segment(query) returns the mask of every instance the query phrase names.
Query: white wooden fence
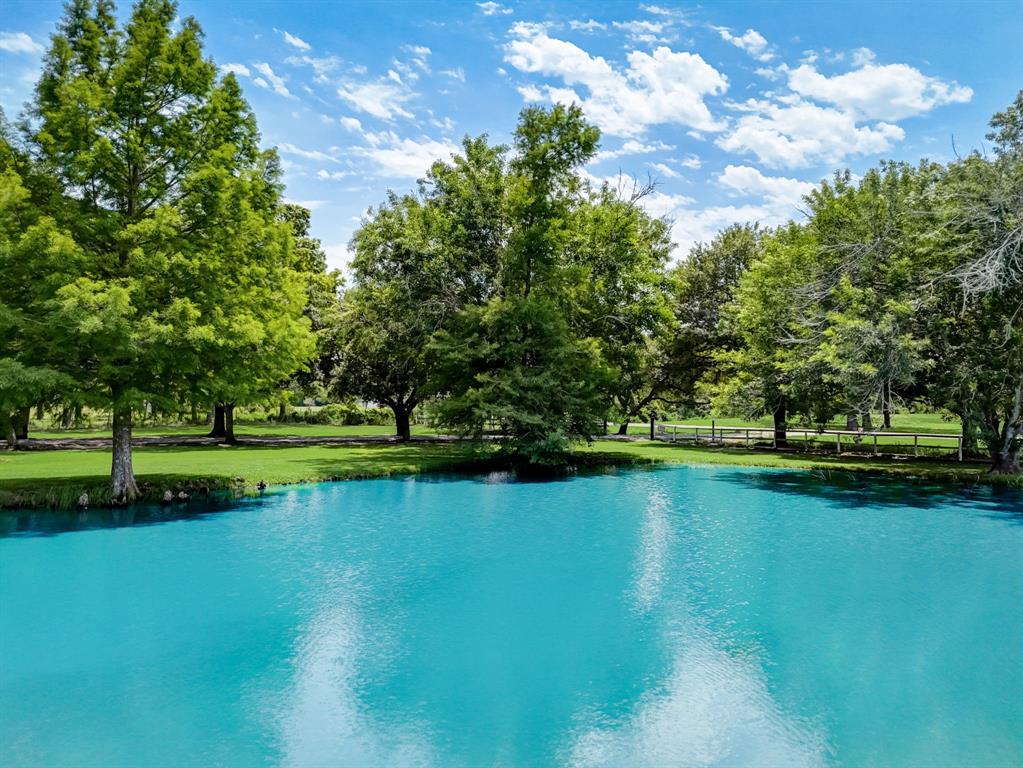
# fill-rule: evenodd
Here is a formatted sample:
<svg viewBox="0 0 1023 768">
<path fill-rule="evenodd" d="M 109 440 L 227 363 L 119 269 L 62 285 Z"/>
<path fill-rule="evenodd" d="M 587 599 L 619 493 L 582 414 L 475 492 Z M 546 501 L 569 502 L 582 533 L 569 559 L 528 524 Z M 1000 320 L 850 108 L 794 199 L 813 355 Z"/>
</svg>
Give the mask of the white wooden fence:
<svg viewBox="0 0 1023 768">
<path fill-rule="evenodd" d="M 912 456 L 919 457 L 921 448 L 947 448 L 955 454 L 957 460 L 963 461 L 963 437 L 956 434 L 838 430 L 821 430 L 802 428 L 788 428 L 786 432 L 789 447 L 797 447 L 801 441 L 805 446 L 825 447 L 833 442 L 836 452 L 841 453 L 844 445 L 849 449 L 858 449 L 865 444 L 875 455 L 882 450 L 887 453 L 899 453 L 902 448 L 909 449 L 911 439 Z M 653 433 L 656 440 L 704 442 L 722 445 L 741 445 L 748 447 L 769 442 L 773 448 L 778 448 L 774 427 L 760 427 L 676 424 L 657 424 Z M 630 427 L 650 428 L 650 423 L 632 423 Z M 892 438 L 907 438 L 907 443 L 891 442 Z M 878 438 L 884 438 L 883 442 L 879 444 Z"/>
</svg>

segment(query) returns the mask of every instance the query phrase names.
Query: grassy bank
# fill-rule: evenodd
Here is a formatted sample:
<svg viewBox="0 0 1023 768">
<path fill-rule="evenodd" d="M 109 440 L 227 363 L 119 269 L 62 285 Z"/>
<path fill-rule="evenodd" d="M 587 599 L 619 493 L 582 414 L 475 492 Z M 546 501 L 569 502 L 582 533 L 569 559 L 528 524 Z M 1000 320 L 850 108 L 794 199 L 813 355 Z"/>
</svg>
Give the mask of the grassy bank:
<svg viewBox="0 0 1023 768">
<path fill-rule="evenodd" d="M 193 491 L 204 488 L 214 490 L 255 485 L 261 480 L 270 485 L 416 473 L 457 467 L 473 461 L 477 456 L 469 445 L 431 444 L 382 444 L 365 446 L 231 447 L 138 448 L 134 452 L 134 464 L 137 477 L 151 499 L 159 499 L 167 489 Z M 0 454 L 0 506 L 42 506 L 71 507 L 83 491 L 88 492 L 93 504 L 102 504 L 108 497 L 107 485 L 111 459 L 109 450 L 75 451 L 20 452 Z"/>
<path fill-rule="evenodd" d="M 271 485 L 405 474 L 486 466 L 489 457 L 466 444 L 385 444 L 361 446 L 334 445 L 287 447 L 249 446 L 223 447 L 140 448 L 135 450 L 135 470 L 150 499 L 158 499 L 167 491 L 253 487 L 261 480 Z M 893 460 L 889 458 L 781 453 L 643 441 L 618 443 L 600 442 L 578 450 L 578 458 L 586 464 L 615 463 L 638 463 L 716 464 L 838 471 L 862 471 L 957 482 L 1000 482 L 1023 487 L 1023 480 L 989 476 L 984 465 L 934 461 Z M 35 506 L 72 507 L 82 491 L 89 492 L 93 505 L 101 505 L 108 497 L 109 450 L 22 452 L 0 454 L 0 507 Z"/>
</svg>

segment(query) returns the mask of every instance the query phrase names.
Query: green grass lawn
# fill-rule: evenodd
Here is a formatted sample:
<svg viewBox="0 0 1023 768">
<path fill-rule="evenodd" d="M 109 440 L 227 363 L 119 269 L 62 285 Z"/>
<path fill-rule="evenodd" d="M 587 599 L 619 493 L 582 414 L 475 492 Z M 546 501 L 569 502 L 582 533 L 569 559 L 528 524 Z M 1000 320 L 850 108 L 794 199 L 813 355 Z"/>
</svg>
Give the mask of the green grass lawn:
<svg viewBox="0 0 1023 768">
<path fill-rule="evenodd" d="M 133 457 L 137 479 L 148 487 L 150 498 L 159 498 L 165 489 L 198 488 L 254 487 L 260 480 L 272 485 L 278 484 L 414 473 L 468 467 L 485 456 L 468 444 L 384 444 L 363 446 L 346 445 L 282 447 L 250 446 L 214 446 L 135 449 Z M 578 450 L 587 463 L 610 462 L 720 464 L 808 469 L 871 471 L 944 480 L 976 482 L 992 480 L 984 465 L 952 462 L 896 460 L 881 457 L 819 456 L 643 441 L 630 443 L 598 443 Z M 109 450 L 77 451 L 16 452 L 0 454 L 0 506 L 72 506 L 82 491 L 87 489 L 95 504 L 104 502 L 111 456 Z"/>
<path fill-rule="evenodd" d="M 135 448 L 134 467 L 138 481 L 151 486 L 152 494 L 158 498 L 165 489 L 192 488 L 206 486 L 212 489 L 236 486 L 254 486 L 261 480 L 269 484 L 277 484 L 413 473 L 454 467 L 471 460 L 475 453 L 469 445 L 431 444 L 383 444 L 363 446 L 232 447 L 214 446 L 160 448 Z M 47 504 L 61 506 L 70 506 L 84 489 L 100 502 L 105 498 L 111 459 L 109 450 L 19 452 L 0 454 L 0 506 Z"/>
<path fill-rule="evenodd" d="M 989 475 L 986 464 L 931 460 L 895 459 L 886 457 L 838 455 L 810 455 L 790 452 L 753 451 L 742 448 L 722 448 L 703 445 L 673 444 L 660 441 L 641 441 L 610 444 L 598 443 L 579 451 L 646 461 L 670 463 L 774 467 L 792 469 L 832 470 L 876 472 L 907 477 L 916 477 L 940 480 L 975 482 L 998 482 L 1023 487 L 1023 477 L 1009 478 Z"/>
</svg>

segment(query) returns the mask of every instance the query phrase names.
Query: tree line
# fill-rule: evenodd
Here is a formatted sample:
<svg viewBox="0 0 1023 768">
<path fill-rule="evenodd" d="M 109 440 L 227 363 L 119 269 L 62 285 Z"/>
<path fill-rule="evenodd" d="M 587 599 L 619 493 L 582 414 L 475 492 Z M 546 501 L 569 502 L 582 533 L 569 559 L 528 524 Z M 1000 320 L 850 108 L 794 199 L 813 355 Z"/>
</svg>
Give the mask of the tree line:
<svg viewBox="0 0 1023 768">
<path fill-rule="evenodd" d="M 807 196 L 805 220 L 771 230 L 733 225 L 673 265 L 669 221 L 648 215 L 642 205 L 653 183 L 590 183 L 582 171 L 598 150 L 600 134 L 575 105 L 524 109 L 508 146 L 467 136 L 458 155 L 435 162 L 413 192 L 388 195 L 353 236 L 350 286 L 329 270 L 305 209 L 285 202 L 277 152 L 261 149 L 256 120 L 233 74 L 221 74 L 202 50 L 202 32 L 193 18 L 179 20 L 171 0 L 141 0 L 121 27 L 108 0 L 73 0 L 54 34 L 33 99 L 15 126 L 0 120 L 0 425 L 12 444 L 24 430 L 31 407 L 102 408 L 113 415 L 112 499 L 126 502 L 139 494 L 130 459 L 133 417 L 143 410 L 213 409 L 213 433 L 232 440 L 235 405 L 280 400 L 280 391 L 325 387 L 336 397 L 357 397 L 392 409 L 398 435 L 406 440 L 417 408 L 447 431 L 471 437 L 493 434 L 508 453 L 531 463 L 561 463 L 572 446 L 655 410 L 773 416 L 780 445 L 790 420 L 822 425 L 838 415 L 865 428 L 907 403 L 947 411 L 960 419 L 967 451 L 987 451 L 997 472 L 1018 472 L 1023 399 L 1023 94 L 992 122 L 990 155 L 976 152 L 949 163 L 884 163 L 859 178 L 841 172 Z"/>
</svg>

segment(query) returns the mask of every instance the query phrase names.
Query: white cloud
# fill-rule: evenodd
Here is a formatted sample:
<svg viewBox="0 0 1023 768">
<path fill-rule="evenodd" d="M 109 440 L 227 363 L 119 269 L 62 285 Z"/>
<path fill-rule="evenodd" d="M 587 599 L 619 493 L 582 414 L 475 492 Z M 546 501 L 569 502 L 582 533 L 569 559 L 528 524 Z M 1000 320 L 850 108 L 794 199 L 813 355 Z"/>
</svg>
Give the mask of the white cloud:
<svg viewBox="0 0 1023 768">
<path fill-rule="evenodd" d="M 457 68 L 441 70 L 439 74 L 463 83 L 466 82 L 466 78 L 464 70 L 460 67 L 455 67 Z"/>
<path fill-rule="evenodd" d="M 294 98 L 286 86 L 285 79 L 277 75 L 267 63 L 257 63 L 253 65 L 254 69 L 262 74 L 265 78 L 263 87 L 268 87 L 264 84 L 268 81 L 273 91 L 279 95 L 289 98 Z M 258 85 L 260 78 L 257 78 Z"/>
<path fill-rule="evenodd" d="M 330 269 L 339 269 L 343 271 L 347 270 L 353 256 L 348 246 L 348 241 L 330 243 L 322 245 L 327 264 Z"/>
<path fill-rule="evenodd" d="M 339 119 L 339 121 L 341 126 L 347 130 L 353 132 L 361 133 L 363 129 L 360 121 L 354 117 L 344 116 Z"/>
<path fill-rule="evenodd" d="M 852 51 L 851 56 L 852 64 L 855 66 L 860 67 L 865 65 L 874 61 L 876 57 L 875 53 L 870 48 L 862 47 Z M 841 59 L 841 54 L 837 54 L 837 58 Z M 809 64 L 814 62 L 805 62 Z"/>
<path fill-rule="evenodd" d="M 0 32 L 0 51 L 11 53 L 36 54 L 41 54 L 44 50 L 44 46 L 34 40 L 27 34 L 23 32 Z"/>
<path fill-rule="evenodd" d="M 733 204 L 696 208 L 694 199 L 681 195 L 664 193 L 658 190 L 644 198 L 642 204 L 650 215 L 658 217 L 667 216 L 672 222 L 672 238 L 676 246 L 675 258 L 684 258 L 692 246 L 700 242 L 708 242 L 721 230 L 731 225 L 757 222 L 764 226 L 776 226 L 801 217 L 802 198 L 816 186 L 812 183 L 790 178 L 764 175 L 760 170 L 749 166 L 730 165 L 715 178 L 717 183 L 733 197 L 746 199 Z"/>
<path fill-rule="evenodd" d="M 514 11 L 511 8 L 503 6 L 492 0 L 487 0 L 487 2 L 475 3 L 485 16 L 504 15 L 510 14 Z"/>
<path fill-rule="evenodd" d="M 305 51 L 311 50 L 311 46 L 306 42 L 300 38 L 282 29 L 275 29 L 275 31 L 282 35 L 283 38 L 286 43 L 300 50 Z"/>
<path fill-rule="evenodd" d="M 327 203 L 327 201 L 321 200 L 299 200 L 285 199 L 284 202 L 287 203 L 300 206 L 307 209 L 307 210 L 314 211 L 320 208 Z"/>
<path fill-rule="evenodd" d="M 893 144 L 904 137 L 903 128 L 886 122 L 878 122 L 872 125 L 858 125 L 854 114 L 805 102 L 785 104 L 752 99 L 735 107 L 746 113 L 737 120 L 729 132 L 717 140 L 716 144 L 726 151 L 752 153 L 768 167 L 803 167 L 823 163 L 835 163 L 850 155 L 869 155 L 888 151 Z"/>
<path fill-rule="evenodd" d="M 231 73 L 239 76 L 250 77 L 252 73 L 246 65 L 239 63 L 228 63 L 220 66 L 220 71 L 225 74 Z"/>
<path fill-rule="evenodd" d="M 853 60 L 860 63 L 859 69 L 830 77 L 820 74 L 812 64 L 804 64 L 788 72 L 788 84 L 792 91 L 804 97 L 833 104 L 866 120 L 894 121 L 925 113 L 939 106 L 971 101 L 973 89 L 925 75 L 914 67 L 904 64 L 875 65 L 860 52 Z"/>
<path fill-rule="evenodd" d="M 668 178 L 677 178 L 680 174 L 669 166 L 663 163 L 654 162 L 647 164 L 661 175 Z"/>
<path fill-rule="evenodd" d="M 753 29 L 747 29 L 745 33 L 737 36 L 732 34 L 729 29 L 722 27 L 715 27 L 722 39 L 743 50 L 757 60 L 766 62 L 773 58 L 774 54 L 769 49 L 767 41 L 760 33 Z"/>
<path fill-rule="evenodd" d="M 675 36 L 670 30 L 673 24 L 669 21 L 660 21 L 635 20 L 631 21 L 621 22 L 616 21 L 612 22 L 613 26 L 626 32 L 628 38 L 635 42 L 645 43 L 666 42 L 673 40 Z"/>
<path fill-rule="evenodd" d="M 316 177 L 321 180 L 330 181 L 339 181 L 352 176 L 355 173 L 351 171 L 329 171 L 325 169 L 321 169 L 317 171 Z"/>
<path fill-rule="evenodd" d="M 318 57 L 304 56 L 291 56 L 284 60 L 292 66 L 307 66 L 312 68 L 314 72 L 314 79 L 318 82 L 322 83 L 328 81 L 328 75 L 340 67 L 343 61 L 337 56 Z"/>
<path fill-rule="evenodd" d="M 698 169 L 701 167 L 702 163 L 701 159 L 695 154 L 690 154 L 678 162 L 683 167 L 691 169 Z"/>
<path fill-rule="evenodd" d="M 628 67 L 623 71 L 616 70 L 604 57 L 593 56 L 572 43 L 550 37 L 541 25 L 518 23 L 511 28 L 511 40 L 505 47 L 505 61 L 523 72 L 557 77 L 568 86 L 582 86 L 589 94 L 584 96 L 569 88 L 543 85 L 542 92 L 549 101 L 575 102 L 608 134 L 623 136 L 641 135 L 649 125 L 678 124 L 709 131 L 719 130 L 725 126 L 714 119 L 704 101 L 705 96 L 722 93 L 727 89 L 728 79 L 696 54 L 674 51 L 662 46 L 651 52 L 633 51 L 627 55 Z"/>
<path fill-rule="evenodd" d="M 376 82 L 344 84 L 338 88 L 337 93 L 342 99 L 360 111 L 381 119 L 392 120 L 398 117 L 413 118 L 413 114 L 403 106 L 417 95 L 399 80 L 380 80 Z"/>
<path fill-rule="evenodd" d="M 749 166 L 728 165 L 717 179 L 719 184 L 729 189 L 736 195 L 751 196 L 758 196 L 767 200 L 772 207 L 787 216 L 801 205 L 802 198 L 815 188 L 815 184 L 792 178 L 777 176 L 765 176 L 759 169 Z"/>
<path fill-rule="evenodd" d="M 402 48 L 411 55 L 411 59 L 413 64 L 424 72 L 429 72 L 428 59 L 432 52 L 430 48 L 426 46 L 414 45 L 406 45 Z"/>
<path fill-rule="evenodd" d="M 436 160 L 448 160 L 452 154 L 459 152 L 459 147 L 447 140 L 437 140 L 424 137 L 419 140 L 400 138 L 392 132 L 388 132 L 366 135 L 370 146 L 352 148 L 351 152 L 367 159 L 373 166 L 372 170 L 375 175 L 388 178 L 419 178 L 423 175 Z"/>
<path fill-rule="evenodd" d="M 336 163 L 340 162 L 337 158 L 328 153 L 317 150 L 309 150 L 302 148 L 290 143 L 285 142 L 277 145 L 280 152 L 307 159 L 331 162 Z"/>
<path fill-rule="evenodd" d="M 253 83 L 262 88 L 269 89 L 271 88 L 270 84 L 266 80 L 261 77 L 257 77 L 253 78 Z"/>
<path fill-rule="evenodd" d="M 607 25 L 590 18 L 588 21 L 570 20 L 569 25 L 572 30 L 590 32 L 607 29 Z"/>
<path fill-rule="evenodd" d="M 623 156 L 645 154 L 660 151 L 669 151 L 675 149 L 675 147 L 659 141 L 650 143 L 646 143 L 633 139 L 629 139 L 616 149 L 602 150 L 595 156 L 593 162 L 599 162 Z"/>
</svg>

